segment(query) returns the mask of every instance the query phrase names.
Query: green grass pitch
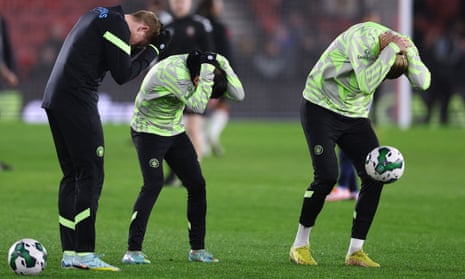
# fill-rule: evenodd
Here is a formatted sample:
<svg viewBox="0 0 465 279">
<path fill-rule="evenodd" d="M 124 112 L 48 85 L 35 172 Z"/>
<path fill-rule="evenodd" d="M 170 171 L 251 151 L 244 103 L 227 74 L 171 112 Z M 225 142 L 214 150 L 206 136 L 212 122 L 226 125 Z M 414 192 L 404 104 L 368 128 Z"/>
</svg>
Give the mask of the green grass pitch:
<svg viewBox="0 0 465 279">
<path fill-rule="evenodd" d="M 288 252 L 295 235 L 303 194 L 312 177 L 311 163 L 299 122 L 247 122 L 238 121 L 230 123 L 222 137 L 226 152 L 221 158 L 209 157 L 204 159 L 202 164 L 207 183 L 208 207 L 206 246 L 221 261 L 217 264 L 190 263 L 187 259 L 188 249 L 186 210 L 186 191 L 182 188 L 164 188 L 152 213 L 143 249 L 152 259 L 152 265 L 130 266 L 119 264 L 126 247 L 127 230 L 133 203 L 141 184 L 141 176 L 127 125 L 105 125 L 106 152 L 105 163 L 106 176 L 97 219 L 97 253 L 105 253 L 103 259 L 122 268 L 121 273 L 60 270 L 61 252 L 58 233 L 57 194 L 60 172 L 48 126 L 17 123 L 0 123 L 0 159 L 14 166 L 13 171 L 0 171 L 0 278 L 17 278 L 7 265 L 7 251 L 17 239 L 29 237 L 41 241 L 49 253 L 48 265 L 40 278 L 132 278 L 390 278 L 465 278 L 465 130 L 458 128 L 414 128 L 404 131 L 393 127 L 381 127 L 377 129 L 381 144 L 396 146 L 403 154 L 407 163 L 404 175 L 398 182 L 385 186 L 378 211 L 364 248 L 382 267 L 378 269 L 368 269 L 344 266 L 344 257 L 349 243 L 353 201 L 327 203 L 312 232 L 311 242 L 313 254 L 319 265 L 315 267 L 292 265 L 288 259 Z"/>
</svg>

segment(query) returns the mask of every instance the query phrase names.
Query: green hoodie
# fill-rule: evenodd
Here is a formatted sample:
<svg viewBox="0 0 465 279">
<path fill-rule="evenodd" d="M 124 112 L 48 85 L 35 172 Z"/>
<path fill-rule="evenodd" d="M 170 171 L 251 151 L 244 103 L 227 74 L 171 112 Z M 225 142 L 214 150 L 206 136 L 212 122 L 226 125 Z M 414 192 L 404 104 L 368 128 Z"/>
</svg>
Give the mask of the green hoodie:
<svg viewBox="0 0 465 279">
<path fill-rule="evenodd" d="M 389 31 L 401 36 L 406 37 L 382 25 L 372 22 L 365 22 L 354 25 L 337 37 L 324 52 L 307 77 L 305 88 L 303 92 L 303 97 L 310 102 L 342 115 L 353 118 L 367 118 L 373 98 L 373 94 L 384 80 L 395 60 L 396 55 L 400 50 L 396 44 L 391 42 L 380 52 L 379 35 Z M 417 89 L 426 90 L 430 85 L 430 72 L 421 60 L 418 51 L 409 37 L 412 47 L 408 48 L 406 53 L 409 65 L 406 75 L 412 86 Z"/>
</svg>

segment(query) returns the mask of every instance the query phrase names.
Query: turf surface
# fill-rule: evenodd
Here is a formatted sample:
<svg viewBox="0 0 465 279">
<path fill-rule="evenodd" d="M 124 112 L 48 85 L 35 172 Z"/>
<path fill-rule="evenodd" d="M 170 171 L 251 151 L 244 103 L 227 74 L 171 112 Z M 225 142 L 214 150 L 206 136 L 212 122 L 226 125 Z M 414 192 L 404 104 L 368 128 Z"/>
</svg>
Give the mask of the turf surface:
<svg viewBox="0 0 465 279">
<path fill-rule="evenodd" d="M 222 158 L 208 157 L 202 162 L 208 192 L 207 247 L 221 262 L 217 264 L 188 263 L 188 245 L 185 213 L 186 209 L 186 191 L 182 188 L 164 188 L 152 214 L 144 245 L 145 252 L 154 264 L 141 266 L 130 266 L 119 264 L 126 248 L 127 231 L 132 205 L 142 182 L 134 149 L 130 141 L 128 125 L 105 125 L 106 153 L 105 162 L 106 176 L 97 219 L 97 252 L 106 254 L 103 259 L 122 268 L 123 272 L 115 273 L 59 269 L 61 254 L 58 234 L 57 191 L 60 173 L 48 126 L 17 123 L 0 123 L 0 160 L 13 165 L 13 171 L 0 171 L 0 254 L 4 258 L 0 267 L 0 278 L 17 278 L 7 265 L 7 253 L 10 245 L 20 238 L 30 237 L 40 240 L 49 252 L 48 266 L 40 278 L 161 278 L 463 278 L 465 253 L 465 130 L 458 128 L 413 128 L 407 131 L 394 128 L 378 128 L 380 143 L 397 147 L 405 155 L 406 169 L 401 180 L 385 187 L 378 212 L 364 248 L 373 259 L 383 265 L 379 270 L 344 266 L 344 258 L 349 242 L 353 201 L 327 203 L 312 232 L 312 252 L 319 265 L 315 267 L 298 266 L 288 263 L 288 251 L 295 235 L 303 193 L 311 179 L 312 172 L 310 159 L 299 123 L 295 122 L 232 122 L 222 136 L 226 152 Z"/>
</svg>

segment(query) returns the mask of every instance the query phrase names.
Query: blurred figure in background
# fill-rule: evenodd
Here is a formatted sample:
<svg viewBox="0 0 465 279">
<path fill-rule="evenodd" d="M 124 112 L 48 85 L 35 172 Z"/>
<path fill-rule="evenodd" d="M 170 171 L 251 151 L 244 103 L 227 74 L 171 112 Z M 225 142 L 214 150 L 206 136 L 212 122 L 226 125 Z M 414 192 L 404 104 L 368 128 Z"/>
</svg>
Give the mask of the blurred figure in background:
<svg viewBox="0 0 465 279">
<path fill-rule="evenodd" d="M 195 49 L 202 51 L 212 51 L 214 48 L 214 44 L 212 36 L 212 27 L 209 20 L 197 14 L 193 13 L 193 4 L 192 0 L 169 0 L 169 11 L 172 16 L 172 21 L 166 23 L 165 28 L 172 33 L 172 40 L 169 46 L 166 50 L 159 58 L 162 59 L 172 55 L 187 53 Z"/>
<path fill-rule="evenodd" d="M 278 80 L 281 80 L 282 77 L 286 76 L 288 68 L 288 61 L 285 55 L 286 52 L 282 45 L 276 38 L 276 36 L 268 36 L 261 42 L 261 46 L 253 57 L 252 64 L 259 74 L 259 77 L 265 82 L 270 82 Z"/>
<path fill-rule="evenodd" d="M 460 35 L 457 31 L 460 26 L 460 21 L 444 27 L 440 32 L 430 35 L 435 36 L 428 48 L 430 55 L 431 62 L 432 82 L 429 94 L 423 96 L 427 110 L 423 120 L 423 124 L 430 124 L 436 102 L 439 104 L 439 125 L 449 125 L 449 103 L 459 84 L 463 72 L 460 71 L 464 56 L 464 51 L 462 48 Z"/>
<path fill-rule="evenodd" d="M 425 63 L 431 68 L 431 87 L 426 94 L 421 94 L 426 110 L 425 114 L 419 120 L 420 124 L 430 124 L 432 120 L 437 105 L 439 105 L 439 125 L 449 125 L 449 104 L 453 95 L 458 91 L 463 89 L 463 61 L 465 61 L 465 47 L 464 40 L 465 28 L 464 15 L 465 11 L 462 0 L 452 0 L 448 1 L 446 6 L 442 0 L 415 0 L 414 29 L 415 38 L 425 53 Z"/>
<path fill-rule="evenodd" d="M 167 8 L 165 4 L 165 1 L 159 0 L 148 0 L 147 3 L 147 10 L 154 12 L 157 16 L 162 24 L 165 25 L 172 21 L 172 16 L 167 10 Z"/>
<path fill-rule="evenodd" d="M 16 64 L 15 59 L 12 48 L 10 43 L 9 30 L 5 18 L 0 14 L 0 77 L 0 94 L 2 94 L 1 90 L 2 91 L 8 87 L 14 87 L 18 85 L 19 81 L 17 74 L 15 73 L 16 69 Z M 0 171 L 11 170 L 12 166 L 4 162 L 0 161 Z M 0 116 L 2 112 L 0 109 Z"/>
<path fill-rule="evenodd" d="M 65 36 L 64 26 L 62 24 L 56 23 L 51 30 L 47 40 L 38 47 L 37 62 L 33 65 L 28 73 L 27 81 L 22 84 L 23 95 L 26 101 L 33 100 L 37 93 L 38 89 L 44 88 L 50 74 L 59 52 Z"/>
<path fill-rule="evenodd" d="M 0 14 L 0 73 L 2 80 L 0 89 L 4 90 L 4 85 L 11 86 L 17 86 L 19 82 L 16 72 L 16 65 L 12 47 L 11 48 L 9 33 L 7 23 L 4 17 Z"/>
<path fill-rule="evenodd" d="M 229 120 L 229 105 L 224 97 L 216 99 L 209 100 L 209 103 L 207 113 L 207 122 L 205 126 L 205 140 L 203 153 L 208 156 L 212 151 L 215 156 L 220 156 L 225 152 L 220 142 L 220 137 Z M 224 5 L 223 0 L 202 0 L 199 5 L 198 10 L 198 14 L 210 20 L 214 43 L 214 52 L 218 53 L 226 57 L 234 67 L 234 63 L 232 58 L 231 33 L 225 24 L 221 21 L 220 17 L 224 10 Z"/>
<path fill-rule="evenodd" d="M 169 0 L 169 10 L 172 15 L 172 21 L 165 25 L 167 30 L 171 32 L 172 38 L 170 45 L 160 57 L 160 60 L 172 55 L 188 53 L 196 49 L 203 52 L 214 50 L 214 44 L 212 34 L 212 27 L 209 20 L 192 12 L 193 8 L 193 4 L 192 0 Z M 198 155 L 199 162 L 201 161 L 204 147 L 204 137 L 203 130 L 204 114 L 192 112 L 187 107 L 184 113 L 184 118 L 186 131 L 192 142 Z M 170 169 L 164 184 L 168 186 L 179 186 L 180 182 L 173 171 Z"/>
<path fill-rule="evenodd" d="M 346 156 L 342 150 L 339 150 L 339 167 L 340 169 L 338 182 L 336 186 L 326 198 L 327 201 L 355 200 L 357 200 L 359 192 L 358 187 L 357 176 L 356 178 L 354 167 L 350 159 Z"/>
</svg>

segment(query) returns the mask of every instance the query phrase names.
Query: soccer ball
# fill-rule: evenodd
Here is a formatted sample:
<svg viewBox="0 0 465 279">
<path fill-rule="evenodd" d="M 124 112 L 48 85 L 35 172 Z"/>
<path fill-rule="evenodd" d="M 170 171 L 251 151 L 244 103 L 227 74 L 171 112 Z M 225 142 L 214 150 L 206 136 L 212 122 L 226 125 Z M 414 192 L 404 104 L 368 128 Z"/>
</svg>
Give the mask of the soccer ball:
<svg viewBox="0 0 465 279">
<path fill-rule="evenodd" d="M 365 169 L 369 176 L 378 181 L 385 183 L 391 183 L 396 181 L 401 178 L 403 174 L 405 166 L 405 162 L 403 156 L 399 150 L 393 147 L 389 146 L 380 146 L 375 148 L 367 155 L 365 163 Z"/>
<path fill-rule="evenodd" d="M 47 253 L 46 249 L 39 241 L 29 238 L 24 238 L 14 243 L 9 250 L 8 257 L 8 263 L 13 272 L 17 274 L 26 275 L 35 275 L 41 273 L 45 269 L 47 262 Z"/>
</svg>

